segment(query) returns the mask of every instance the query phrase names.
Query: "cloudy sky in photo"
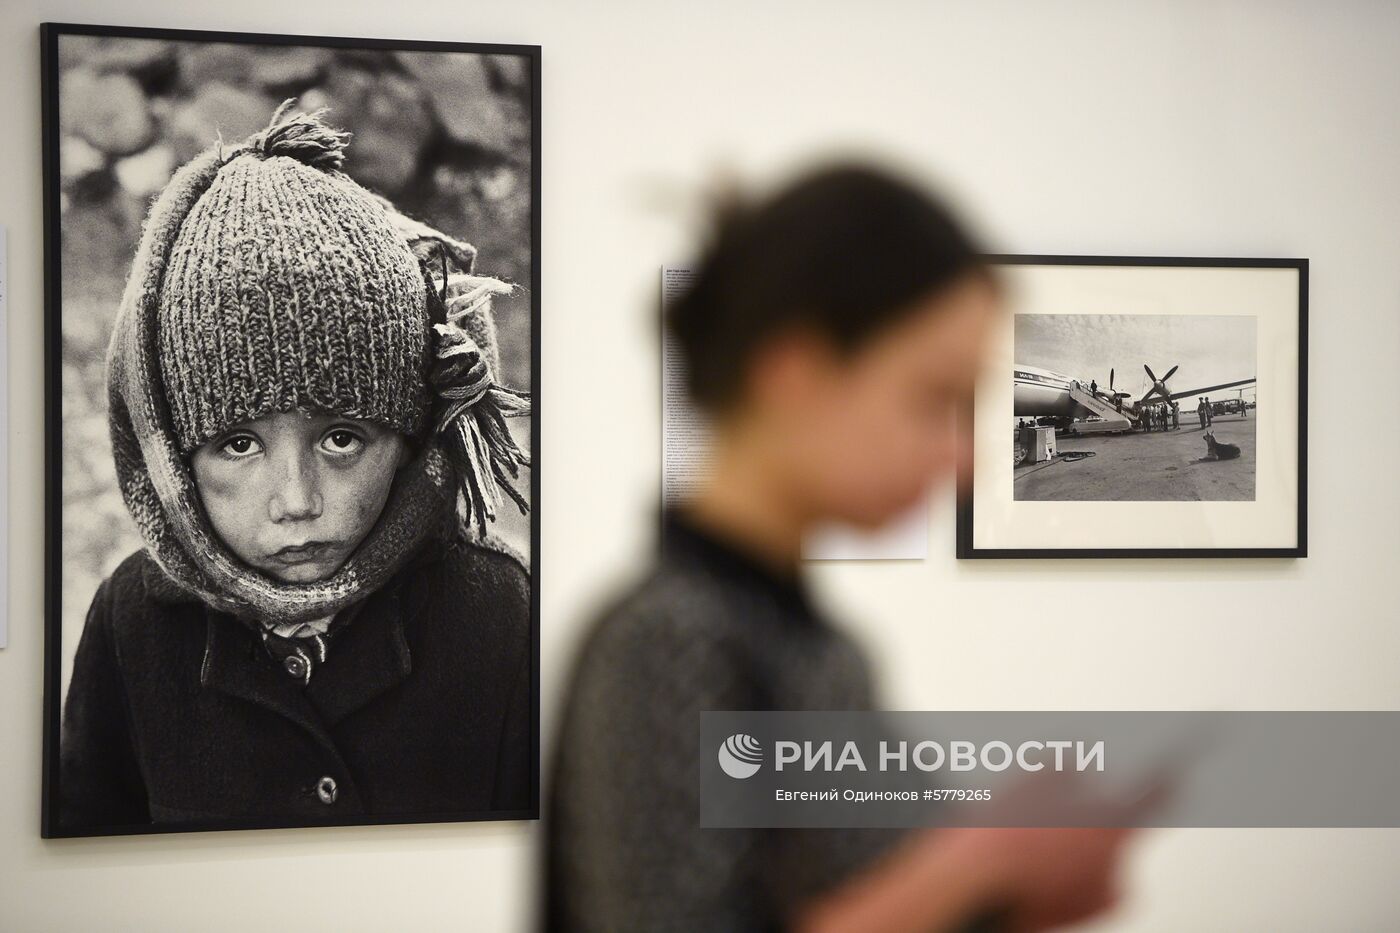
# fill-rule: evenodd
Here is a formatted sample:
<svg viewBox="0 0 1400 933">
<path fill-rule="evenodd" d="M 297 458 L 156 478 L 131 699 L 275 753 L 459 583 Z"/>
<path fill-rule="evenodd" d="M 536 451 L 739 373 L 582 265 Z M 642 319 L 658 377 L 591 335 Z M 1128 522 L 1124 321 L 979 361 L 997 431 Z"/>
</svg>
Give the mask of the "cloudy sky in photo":
<svg viewBox="0 0 1400 933">
<path fill-rule="evenodd" d="M 1166 384 L 1172 393 L 1255 377 L 1256 373 L 1256 329 L 1254 316 L 1224 315 L 1015 315 L 1015 361 L 1019 364 L 1049 369 L 1087 382 L 1097 380 L 1102 390 L 1107 390 L 1111 369 L 1116 370 L 1115 388 L 1138 399 L 1151 385 L 1143 367 L 1147 364 L 1160 379 L 1174 366 L 1180 367 Z M 1218 399 L 1237 397 L 1233 388 L 1212 395 Z M 1253 386 L 1244 387 L 1244 398 L 1253 399 Z M 1195 399 L 1181 399 L 1182 404 L 1193 404 Z"/>
</svg>

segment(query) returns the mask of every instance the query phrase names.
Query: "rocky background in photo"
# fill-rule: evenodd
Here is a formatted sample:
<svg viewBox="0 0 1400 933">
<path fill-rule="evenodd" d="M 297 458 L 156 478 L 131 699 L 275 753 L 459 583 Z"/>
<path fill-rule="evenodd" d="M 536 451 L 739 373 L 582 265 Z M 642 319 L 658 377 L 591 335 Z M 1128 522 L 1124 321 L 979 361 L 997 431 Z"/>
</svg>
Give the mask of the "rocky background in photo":
<svg viewBox="0 0 1400 933">
<path fill-rule="evenodd" d="M 392 200 L 402 211 L 478 247 L 478 270 L 520 285 L 515 295 L 496 300 L 496 312 L 504 382 L 530 391 L 531 173 L 530 74 L 527 60 L 517 56 L 348 50 L 65 36 L 59 42 L 59 101 L 62 232 L 63 566 L 63 653 L 71 659 L 91 597 L 102 579 L 142 544 L 117 490 L 108 434 L 104 365 L 108 340 L 147 207 L 177 167 L 220 138 L 232 143 L 264 127 L 280 101 L 296 96 L 298 109 L 329 108 L 326 121 L 353 133 L 344 170 L 360 183 Z M 499 531 L 518 549 L 529 554 L 529 522 L 507 504 Z M 528 419 L 520 419 L 521 441 L 528 447 Z"/>
</svg>

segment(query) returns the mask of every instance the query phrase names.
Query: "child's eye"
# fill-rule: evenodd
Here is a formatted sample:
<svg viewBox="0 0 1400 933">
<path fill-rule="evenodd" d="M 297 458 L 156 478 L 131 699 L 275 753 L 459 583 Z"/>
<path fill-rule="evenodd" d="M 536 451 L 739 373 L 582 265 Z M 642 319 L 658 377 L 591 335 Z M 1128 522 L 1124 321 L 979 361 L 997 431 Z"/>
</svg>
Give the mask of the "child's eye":
<svg viewBox="0 0 1400 933">
<path fill-rule="evenodd" d="M 220 451 L 225 455 L 236 458 L 246 457 L 261 452 L 262 448 L 256 439 L 248 435 L 239 435 L 226 439 L 220 446 Z"/>
<path fill-rule="evenodd" d="M 322 448 L 331 453 L 342 455 L 356 453 L 364 447 L 364 441 L 355 433 L 346 429 L 336 429 L 327 433 L 322 442 Z"/>
</svg>

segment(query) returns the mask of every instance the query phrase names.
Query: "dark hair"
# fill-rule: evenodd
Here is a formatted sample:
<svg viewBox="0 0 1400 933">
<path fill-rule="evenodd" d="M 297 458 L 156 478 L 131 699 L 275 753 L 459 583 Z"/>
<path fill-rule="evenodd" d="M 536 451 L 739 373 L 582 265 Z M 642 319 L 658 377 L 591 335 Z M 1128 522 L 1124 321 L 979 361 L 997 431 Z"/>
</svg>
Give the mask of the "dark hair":
<svg viewBox="0 0 1400 933">
<path fill-rule="evenodd" d="M 766 339 L 791 326 L 806 326 L 826 335 L 842 350 L 854 350 L 875 333 L 914 309 L 917 300 L 971 273 L 991 274 L 981 251 L 948 208 L 917 187 L 880 171 L 857 165 L 838 165 L 811 173 L 767 199 L 751 205 L 729 203 L 720 207 L 711 239 L 687 292 L 671 306 L 665 322 L 686 359 L 690 394 L 700 406 L 717 412 L 734 402 L 753 354 Z"/>
</svg>

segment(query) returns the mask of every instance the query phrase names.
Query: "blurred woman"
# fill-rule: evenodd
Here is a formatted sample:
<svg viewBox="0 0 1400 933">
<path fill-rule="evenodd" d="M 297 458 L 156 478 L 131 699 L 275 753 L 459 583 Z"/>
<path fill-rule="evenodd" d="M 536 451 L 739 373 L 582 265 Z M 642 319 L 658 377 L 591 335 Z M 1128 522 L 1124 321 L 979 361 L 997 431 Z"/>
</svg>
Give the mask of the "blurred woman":
<svg viewBox="0 0 1400 933">
<path fill-rule="evenodd" d="M 712 468 L 705 483 L 681 507 L 664 511 L 659 562 L 594 622 L 575 664 L 554 756 L 548 808 L 544 924 L 551 931 L 653 931 L 1042 929 L 1096 914 L 1112 901 L 1114 871 L 1125 835 L 1122 830 L 760 830 L 699 828 L 699 727 L 701 710 L 862 710 L 876 707 L 863 652 L 814 605 L 802 572 L 801 547 L 808 530 L 831 521 L 876 529 L 951 478 L 968 448 L 957 428 L 1001 312 L 997 282 L 978 248 L 945 208 L 904 182 L 862 167 L 840 166 L 813 173 L 763 202 L 724 208 L 691 289 L 666 320 L 686 359 L 691 396 L 713 419 Z"/>
</svg>

